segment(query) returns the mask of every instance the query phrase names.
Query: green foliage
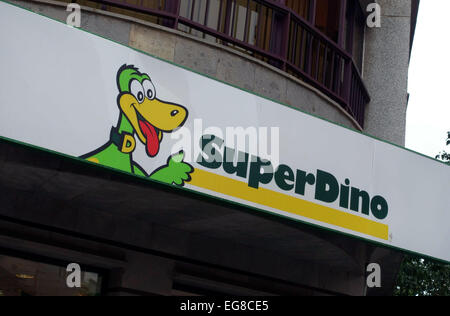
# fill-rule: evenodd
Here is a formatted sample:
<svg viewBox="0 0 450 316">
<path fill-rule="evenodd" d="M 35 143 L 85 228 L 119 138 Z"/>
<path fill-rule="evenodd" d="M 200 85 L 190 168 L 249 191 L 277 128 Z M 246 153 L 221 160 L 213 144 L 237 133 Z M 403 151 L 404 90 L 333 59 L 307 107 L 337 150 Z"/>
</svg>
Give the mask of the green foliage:
<svg viewBox="0 0 450 316">
<path fill-rule="evenodd" d="M 450 153 L 448 153 L 445 151 L 444 151 L 440 153 L 436 156 L 436 159 L 440 160 L 444 162 L 446 162 L 450 164 Z M 448 137 L 446 143 L 447 146 L 450 145 L 450 132 L 448 132 Z"/>
<path fill-rule="evenodd" d="M 450 162 L 450 153 L 448 153 L 444 151 L 445 152 L 440 153 L 437 157 L 436 155 L 436 159 L 440 160 L 444 162 Z"/>
<path fill-rule="evenodd" d="M 396 296 L 450 296 L 450 265 L 443 264 L 432 261 L 410 256 L 406 256 L 401 267 L 400 272 L 397 279 L 397 283 L 394 294 Z"/>
</svg>

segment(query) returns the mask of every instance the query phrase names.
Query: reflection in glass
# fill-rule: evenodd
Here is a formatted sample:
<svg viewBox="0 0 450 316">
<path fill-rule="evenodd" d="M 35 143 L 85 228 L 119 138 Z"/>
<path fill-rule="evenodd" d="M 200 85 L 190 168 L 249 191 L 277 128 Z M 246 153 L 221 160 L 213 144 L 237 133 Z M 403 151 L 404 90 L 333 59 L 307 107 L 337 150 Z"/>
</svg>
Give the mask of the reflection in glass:
<svg viewBox="0 0 450 316">
<path fill-rule="evenodd" d="M 81 271 L 81 288 L 68 288 L 66 284 L 66 279 L 68 274 L 65 267 L 6 256 L 0 256 L 0 296 L 95 296 L 100 295 L 101 291 L 102 277 L 97 273 Z"/>
</svg>

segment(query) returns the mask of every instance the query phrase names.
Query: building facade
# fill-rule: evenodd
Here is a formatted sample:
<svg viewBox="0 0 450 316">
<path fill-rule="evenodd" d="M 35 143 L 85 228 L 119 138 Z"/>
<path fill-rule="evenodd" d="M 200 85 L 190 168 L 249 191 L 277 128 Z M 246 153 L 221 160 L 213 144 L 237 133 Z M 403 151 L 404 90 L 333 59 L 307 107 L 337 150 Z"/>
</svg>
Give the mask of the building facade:
<svg viewBox="0 0 450 316">
<path fill-rule="evenodd" d="M 241 207 L 175 191 L 106 170 L 101 170 L 2 140 L 1 145 L 1 174 L 0 254 L 0 294 L 10 295 L 80 294 L 80 290 L 69 291 L 61 285 L 67 263 L 79 263 L 84 269 L 82 295 L 187 295 L 208 294 L 231 295 L 372 295 L 391 294 L 402 257 L 400 253 L 345 236 L 254 213 Z M 298 0 L 199 0 L 81 1 L 81 28 L 106 38 L 330 121 L 398 145 L 404 146 L 406 120 L 408 68 L 419 2 L 415 0 L 379 0 L 381 27 L 366 27 L 368 0 Z M 68 1 L 37 0 L 33 1 L 10 0 L 14 4 L 66 23 Z M 369 290 L 366 285 L 366 266 L 374 261 L 383 267 L 383 288 Z M 25 175 L 14 172 L 18 167 L 33 171 Z M 148 198 L 158 195 L 157 201 Z"/>
</svg>

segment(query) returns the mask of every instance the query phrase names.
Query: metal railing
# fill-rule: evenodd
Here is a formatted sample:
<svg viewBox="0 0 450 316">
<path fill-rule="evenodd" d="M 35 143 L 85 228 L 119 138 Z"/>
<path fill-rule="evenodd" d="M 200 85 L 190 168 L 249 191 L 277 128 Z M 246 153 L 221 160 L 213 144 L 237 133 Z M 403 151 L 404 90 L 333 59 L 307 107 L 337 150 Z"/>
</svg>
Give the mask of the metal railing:
<svg viewBox="0 0 450 316">
<path fill-rule="evenodd" d="M 156 23 L 216 41 L 228 46 L 232 46 L 267 62 L 272 65 L 300 78 L 315 87 L 334 100 L 357 121 L 360 126 L 364 127 L 364 113 L 366 104 L 370 101 L 370 97 L 351 55 L 317 29 L 309 22 L 287 7 L 279 1 L 273 0 L 94 0 L 90 1 L 75 1 L 85 5 L 97 4 L 97 8 L 107 10 L 122 9 L 126 15 L 137 13 L 154 17 Z"/>
</svg>

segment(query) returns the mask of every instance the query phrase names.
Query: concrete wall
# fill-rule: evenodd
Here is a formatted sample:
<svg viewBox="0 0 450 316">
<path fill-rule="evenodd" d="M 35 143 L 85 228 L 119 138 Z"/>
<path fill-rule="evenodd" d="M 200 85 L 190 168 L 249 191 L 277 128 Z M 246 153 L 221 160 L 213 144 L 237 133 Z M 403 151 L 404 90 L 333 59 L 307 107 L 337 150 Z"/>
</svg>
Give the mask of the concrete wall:
<svg viewBox="0 0 450 316">
<path fill-rule="evenodd" d="M 365 132 L 385 140 L 404 146 L 405 138 L 407 99 L 407 86 L 409 62 L 409 54 L 411 26 L 411 0 L 378 0 L 382 10 L 381 23 L 381 28 L 366 28 L 364 71 L 364 80 L 372 100 L 366 108 L 365 121 Z"/>
</svg>

